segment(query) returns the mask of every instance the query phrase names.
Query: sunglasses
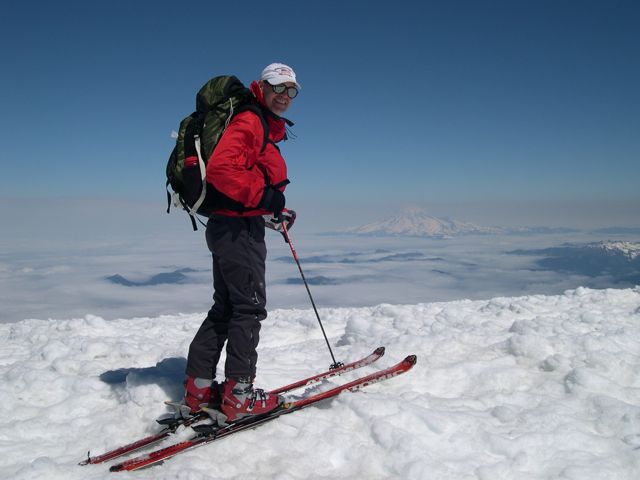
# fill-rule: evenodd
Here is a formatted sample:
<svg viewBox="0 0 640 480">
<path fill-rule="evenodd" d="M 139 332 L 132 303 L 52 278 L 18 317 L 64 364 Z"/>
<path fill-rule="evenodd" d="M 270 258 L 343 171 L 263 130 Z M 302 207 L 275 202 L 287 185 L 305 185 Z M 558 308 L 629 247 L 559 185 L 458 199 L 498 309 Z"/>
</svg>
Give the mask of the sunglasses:
<svg viewBox="0 0 640 480">
<path fill-rule="evenodd" d="M 291 99 L 295 98 L 298 94 L 298 89 L 295 87 L 287 87 L 287 86 L 283 84 L 278 84 L 280 85 L 271 85 L 271 87 L 274 93 L 279 94 L 286 92 L 289 98 Z"/>
</svg>

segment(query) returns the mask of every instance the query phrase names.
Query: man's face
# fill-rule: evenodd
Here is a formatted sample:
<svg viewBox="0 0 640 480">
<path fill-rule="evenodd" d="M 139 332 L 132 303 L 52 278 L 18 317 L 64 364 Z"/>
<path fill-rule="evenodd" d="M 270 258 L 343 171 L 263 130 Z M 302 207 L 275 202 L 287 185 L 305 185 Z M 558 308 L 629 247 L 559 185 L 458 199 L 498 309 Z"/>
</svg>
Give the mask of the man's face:
<svg viewBox="0 0 640 480">
<path fill-rule="evenodd" d="M 288 109 L 293 99 L 291 99 L 285 87 L 281 93 L 276 93 L 273 86 L 264 80 L 262 83 L 262 90 L 264 95 L 265 105 L 274 113 L 280 116 Z M 295 83 L 290 82 L 282 84 L 286 87 L 295 87 Z M 276 86 L 277 89 L 280 86 Z"/>
</svg>

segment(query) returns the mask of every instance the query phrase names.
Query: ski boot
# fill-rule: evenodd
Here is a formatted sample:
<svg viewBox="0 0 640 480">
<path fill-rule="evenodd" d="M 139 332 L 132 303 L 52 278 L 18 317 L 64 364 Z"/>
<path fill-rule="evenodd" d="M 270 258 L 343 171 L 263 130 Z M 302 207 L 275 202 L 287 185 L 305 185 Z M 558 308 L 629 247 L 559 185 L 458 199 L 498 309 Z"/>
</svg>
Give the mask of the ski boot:
<svg viewBox="0 0 640 480">
<path fill-rule="evenodd" d="M 185 388 L 185 392 L 183 402 L 190 410 L 191 415 L 197 412 L 204 406 L 208 406 L 212 395 L 213 380 L 196 377 L 188 376 L 185 380 L 184 384 Z"/>
<path fill-rule="evenodd" d="M 188 376 L 184 382 L 185 391 L 183 399 L 179 402 L 165 402 L 165 404 L 173 409 L 175 418 L 189 418 L 202 410 L 211 408 L 219 410 L 222 399 L 223 385 L 209 379 L 199 378 Z"/>
<path fill-rule="evenodd" d="M 233 422 L 246 417 L 267 413 L 279 407 L 284 400 L 281 396 L 267 393 L 260 389 L 254 389 L 250 377 L 245 377 L 234 379 L 227 379 L 223 386 L 222 400 L 220 410 L 226 418 L 222 420 L 228 422 Z"/>
</svg>

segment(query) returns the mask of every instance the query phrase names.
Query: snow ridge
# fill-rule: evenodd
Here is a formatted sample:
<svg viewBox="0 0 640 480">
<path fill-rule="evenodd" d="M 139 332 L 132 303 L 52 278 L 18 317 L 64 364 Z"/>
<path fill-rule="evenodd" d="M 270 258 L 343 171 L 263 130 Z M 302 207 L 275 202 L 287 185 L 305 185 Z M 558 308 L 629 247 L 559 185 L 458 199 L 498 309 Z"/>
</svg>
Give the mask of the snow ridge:
<svg viewBox="0 0 640 480">
<path fill-rule="evenodd" d="M 344 394 L 325 407 L 311 408 L 285 417 L 272 424 L 189 453 L 142 473 L 142 478 L 229 478 L 302 479 L 315 478 L 366 479 L 537 479 L 560 478 L 635 480 L 640 477 L 640 306 L 640 289 L 596 290 L 581 288 L 555 296 L 533 296 L 404 305 L 381 304 L 376 307 L 320 309 L 321 315 L 338 360 L 346 362 L 370 353 L 377 346 L 386 345 L 387 353 L 374 368 L 385 368 L 411 353 L 418 354 L 418 363 L 410 373 L 352 394 Z M 161 401 L 180 398 L 187 346 L 205 314 L 110 320 L 93 316 L 64 320 L 32 320 L 0 325 L 0 401 L 8 413 L 0 424 L 0 479 L 114 479 L 105 465 L 77 466 L 89 449 L 96 454 L 155 431 L 154 419 L 165 411 Z M 257 385 L 270 389 L 327 368 L 330 359 L 312 310 L 273 310 L 263 324 Z M 313 388 L 325 388 L 349 379 L 348 375 Z"/>
</svg>

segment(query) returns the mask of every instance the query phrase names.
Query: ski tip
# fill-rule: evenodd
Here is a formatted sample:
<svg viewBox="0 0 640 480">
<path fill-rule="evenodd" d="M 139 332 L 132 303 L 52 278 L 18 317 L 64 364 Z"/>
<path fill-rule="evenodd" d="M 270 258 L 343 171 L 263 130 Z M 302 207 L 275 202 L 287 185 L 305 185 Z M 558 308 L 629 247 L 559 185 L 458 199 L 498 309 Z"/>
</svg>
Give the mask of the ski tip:
<svg viewBox="0 0 640 480">
<path fill-rule="evenodd" d="M 383 356 L 385 352 L 385 347 L 383 346 L 379 347 L 374 351 L 374 354 L 381 356 Z"/>
<path fill-rule="evenodd" d="M 417 356 L 415 355 L 409 355 L 404 359 L 404 363 L 407 363 L 411 365 L 412 366 L 416 364 L 417 362 Z"/>
</svg>

